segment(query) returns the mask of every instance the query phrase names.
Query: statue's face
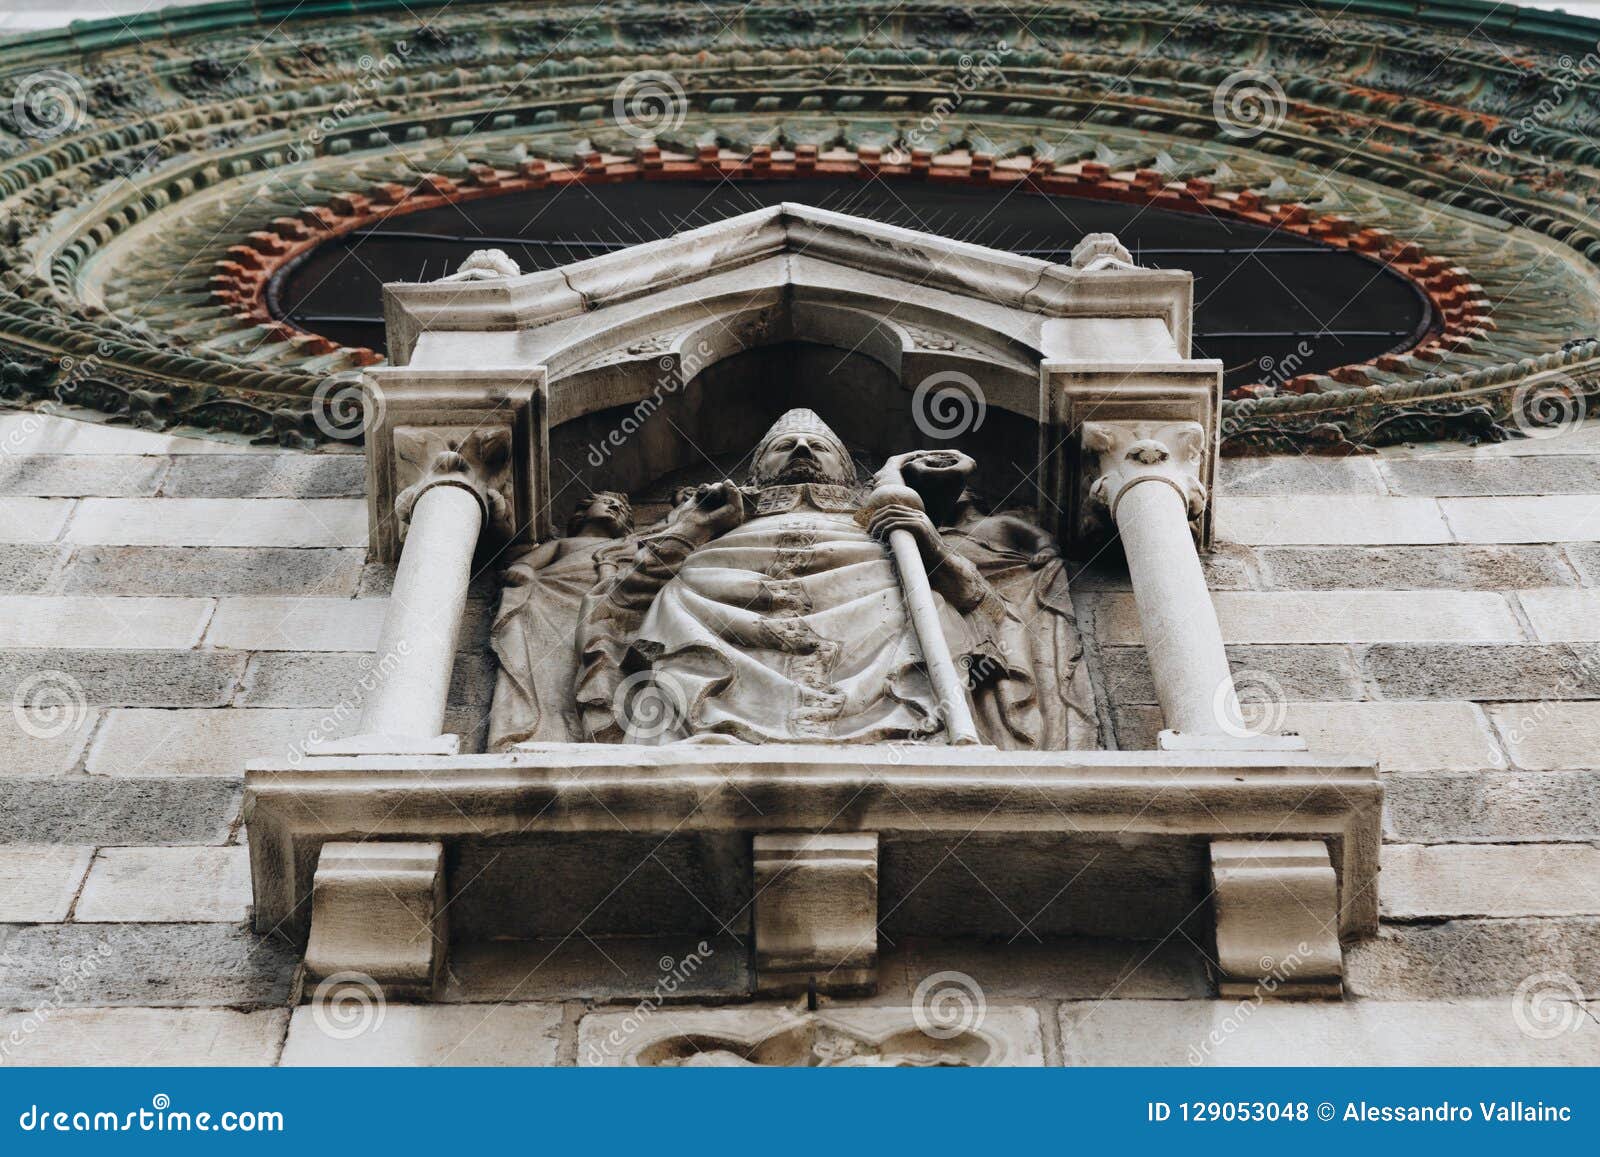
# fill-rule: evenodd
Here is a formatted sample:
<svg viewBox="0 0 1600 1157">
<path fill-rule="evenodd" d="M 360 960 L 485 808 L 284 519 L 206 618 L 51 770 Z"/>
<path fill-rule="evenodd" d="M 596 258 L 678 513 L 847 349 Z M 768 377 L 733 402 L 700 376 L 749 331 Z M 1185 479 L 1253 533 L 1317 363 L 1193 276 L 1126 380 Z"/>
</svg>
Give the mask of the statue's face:
<svg viewBox="0 0 1600 1157">
<path fill-rule="evenodd" d="M 609 537 L 620 537 L 628 533 L 631 526 L 631 510 L 626 500 L 618 495 L 607 493 L 600 493 L 592 496 L 580 513 L 578 521 L 583 531 L 603 534 Z"/>
<path fill-rule="evenodd" d="M 846 485 L 853 481 L 853 466 L 843 448 L 831 439 L 820 434 L 797 432 L 781 434 L 764 446 L 753 464 L 752 473 L 758 481 L 772 483 L 822 482 Z"/>
</svg>

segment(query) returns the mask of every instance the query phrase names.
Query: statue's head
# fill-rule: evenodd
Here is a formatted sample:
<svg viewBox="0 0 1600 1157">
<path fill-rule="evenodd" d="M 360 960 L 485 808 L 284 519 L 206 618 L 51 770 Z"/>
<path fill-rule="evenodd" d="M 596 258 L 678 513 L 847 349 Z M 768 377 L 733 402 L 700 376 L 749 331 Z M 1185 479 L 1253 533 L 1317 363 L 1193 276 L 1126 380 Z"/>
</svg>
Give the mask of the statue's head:
<svg viewBox="0 0 1600 1157">
<path fill-rule="evenodd" d="M 807 409 L 793 409 L 781 416 L 772 426 L 757 447 L 752 461 L 750 480 L 756 486 L 813 482 L 854 485 L 857 481 L 855 464 L 844 444 L 817 414 Z"/>
<path fill-rule="evenodd" d="M 618 538 L 631 533 L 633 524 L 631 504 L 627 495 L 619 492 L 600 491 L 593 493 L 580 503 L 568 525 L 568 537 L 595 536 Z"/>
</svg>

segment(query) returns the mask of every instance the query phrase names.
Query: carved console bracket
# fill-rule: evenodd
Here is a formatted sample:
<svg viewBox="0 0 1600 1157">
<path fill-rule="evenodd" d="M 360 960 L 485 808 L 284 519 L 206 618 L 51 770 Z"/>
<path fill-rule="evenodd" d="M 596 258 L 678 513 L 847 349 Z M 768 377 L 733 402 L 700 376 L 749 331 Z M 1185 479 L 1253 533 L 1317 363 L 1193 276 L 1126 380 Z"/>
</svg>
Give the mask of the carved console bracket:
<svg viewBox="0 0 1600 1157">
<path fill-rule="evenodd" d="M 428 490 L 441 485 L 458 486 L 474 496 L 482 513 L 483 541 L 496 545 L 546 536 L 550 529 L 537 500 L 547 489 L 547 437 L 543 417 L 544 372 L 541 366 L 525 370 L 418 370 L 394 367 L 371 370 L 362 381 L 366 392 L 369 540 L 375 560 L 397 563 L 417 502 Z"/>
<path fill-rule="evenodd" d="M 758 992 L 769 994 L 804 992 L 814 982 L 819 993 L 863 993 L 876 989 L 878 894 L 878 837 L 875 833 L 757 834 L 753 841 L 754 909 L 754 953 Z"/>
<path fill-rule="evenodd" d="M 317 985 L 347 981 L 365 986 L 369 980 L 387 999 L 430 998 L 443 974 L 448 942 L 445 917 L 444 850 L 441 842 L 329 842 L 322 847 L 312 885 L 311 926 L 306 955 L 306 990 L 314 996 Z"/>
<path fill-rule="evenodd" d="M 1214 840 L 1210 846 L 1221 997 L 1336 998 L 1342 996 L 1342 955 L 1339 937 L 1339 884 L 1326 843 L 1316 840 L 1259 840 Z"/>
</svg>

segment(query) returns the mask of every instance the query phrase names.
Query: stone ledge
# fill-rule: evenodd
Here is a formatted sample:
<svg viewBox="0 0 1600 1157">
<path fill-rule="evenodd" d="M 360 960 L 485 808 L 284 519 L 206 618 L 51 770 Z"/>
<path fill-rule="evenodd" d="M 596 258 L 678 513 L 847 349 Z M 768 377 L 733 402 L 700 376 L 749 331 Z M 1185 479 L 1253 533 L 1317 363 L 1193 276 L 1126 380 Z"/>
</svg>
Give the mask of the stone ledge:
<svg viewBox="0 0 1600 1157">
<path fill-rule="evenodd" d="M 856 752 L 817 747 L 708 748 L 554 745 L 499 756 L 306 758 L 299 767 L 259 762 L 247 771 L 247 803 L 258 928 L 284 927 L 304 936 L 305 905 L 321 844 L 329 839 L 535 842 L 558 834 L 595 833 L 610 837 L 792 831 L 877 831 L 888 845 L 901 833 L 911 837 L 1052 833 L 1143 845 L 1234 837 L 1322 839 L 1328 842 L 1341 885 L 1341 934 L 1368 935 L 1377 925 L 1376 876 L 1382 788 L 1368 761 L 1303 753 L 1007 752 L 999 764 L 992 750 L 935 747 L 901 750 L 896 762 L 867 767 Z M 1204 879 L 1204 864 L 1172 867 Z"/>
</svg>

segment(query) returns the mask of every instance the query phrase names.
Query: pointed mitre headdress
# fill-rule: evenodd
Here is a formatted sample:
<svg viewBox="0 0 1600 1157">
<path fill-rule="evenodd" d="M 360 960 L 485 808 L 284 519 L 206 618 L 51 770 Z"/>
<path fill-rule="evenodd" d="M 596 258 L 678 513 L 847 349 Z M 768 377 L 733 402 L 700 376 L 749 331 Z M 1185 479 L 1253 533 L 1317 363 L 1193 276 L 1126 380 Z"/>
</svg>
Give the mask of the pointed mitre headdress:
<svg viewBox="0 0 1600 1157">
<path fill-rule="evenodd" d="M 786 412 L 775 421 L 761 440 L 760 447 L 764 448 L 769 443 L 784 434 L 795 432 L 804 432 L 826 436 L 843 448 L 843 442 L 827 424 L 812 409 L 796 408 Z"/>
<path fill-rule="evenodd" d="M 818 414 L 807 408 L 794 408 L 781 415 L 773 424 L 759 442 L 754 452 L 752 466 L 752 478 L 756 475 L 761 457 L 771 443 L 785 434 L 801 432 L 824 437 L 836 446 L 848 470 L 854 475 L 854 462 L 844 442 Z"/>
</svg>

